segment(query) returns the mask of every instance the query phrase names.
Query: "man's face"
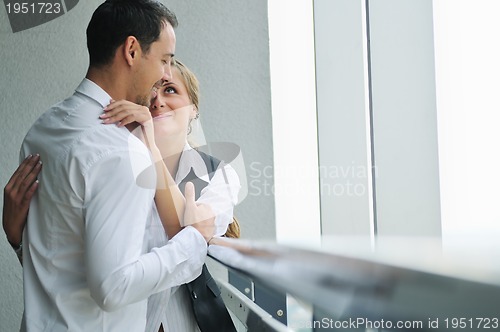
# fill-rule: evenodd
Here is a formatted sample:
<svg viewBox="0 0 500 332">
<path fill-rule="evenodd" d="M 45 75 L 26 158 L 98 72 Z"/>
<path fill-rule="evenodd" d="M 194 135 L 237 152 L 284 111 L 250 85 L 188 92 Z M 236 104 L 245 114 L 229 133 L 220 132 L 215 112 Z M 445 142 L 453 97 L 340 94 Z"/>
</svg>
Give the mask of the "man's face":
<svg viewBox="0 0 500 332">
<path fill-rule="evenodd" d="M 170 24 L 166 24 L 162 30 L 159 38 L 156 42 L 152 43 L 148 53 L 142 55 L 138 69 L 134 78 L 132 94 L 133 92 L 135 95 L 135 103 L 149 107 L 151 99 L 155 95 L 152 91 L 154 85 L 161 81 L 170 79 L 172 75 L 171 70 L 171 62 L 175 52 L 175 46 L 176 40 L 174 30 Z"/>
</svg>

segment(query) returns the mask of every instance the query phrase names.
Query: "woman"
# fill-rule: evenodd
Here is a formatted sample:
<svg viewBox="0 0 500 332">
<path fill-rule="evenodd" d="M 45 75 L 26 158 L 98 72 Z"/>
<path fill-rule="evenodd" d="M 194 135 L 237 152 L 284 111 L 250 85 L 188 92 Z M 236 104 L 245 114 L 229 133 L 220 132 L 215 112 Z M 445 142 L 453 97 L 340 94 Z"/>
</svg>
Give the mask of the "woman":
<svg viewBox="0 0 500 332">
<path fill-rule="evenodd" d="M 240 236 L 237 222 L 233 222 L 233 208 L 237 201 L 239 182 L 237 174 L 230 166 L 215 158 L 194 150 L 186 140 L 193 124 L 198 118 L 199 89 L 197 80 L 193 73 L 179 61 L 173 61 L 172 80 L 163 83 L 156 92 L 149 109 L 127 101 L 112 101 L 101 116 L 104 124 L 116 123 L 120 126 L 125 126 L 142 139 L 152 152 L 158 177 L 158 182 L 155 200 L 159 218 L 154 218 L 148 222 L 148 249 L 164 245 L 184 226 L 184 183 L 190 182 L 194 184 L 196 190 L 197 202 L 208 204 L 216 217 L 216 236 L 227 235 L 234 237 Z M 38 155 L 26 159 L 18 168 L 6 186 L 4 192 L 3 227 L 12 246 L 20 252 L 21 233 L 24 227 L 30 200 L 38 185 L 36 177 L 42 167 Z M 148 301 L 147 331 L 193 331 L 199 331 L 194 315 L 197 310 L 197 305 L 191 301 L 187 288 L 196 287 L 194 282 L 186 286 L 177 287 L 151 296 Z M 211 329 L 201 315 L 196 317 L 202 331 Z M 232 326 L 222 327 L 219 319 L 217 331 L 234 330 Z M 199 281 L 205 286 L 206 275 L 202 274 Z"/>
</svg>

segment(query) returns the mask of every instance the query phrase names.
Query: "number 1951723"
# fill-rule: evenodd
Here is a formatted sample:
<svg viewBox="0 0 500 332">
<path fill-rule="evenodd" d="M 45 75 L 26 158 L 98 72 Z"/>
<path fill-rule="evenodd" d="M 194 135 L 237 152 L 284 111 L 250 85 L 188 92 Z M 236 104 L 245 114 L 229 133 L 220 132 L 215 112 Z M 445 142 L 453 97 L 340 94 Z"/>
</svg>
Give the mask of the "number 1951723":
<svg viewBox="0 0 500 332">
<path fill-rule="evenodd" d="M 468 318 L 470 319 L 464 318 L 444 318 L 446 328 L 460 329 L 464 328 L 483 329 L 497 329 L 499 326 L 499 318 Z"/>
<path fill-rule="evenodd" d="M 20 2 L 16 2 L 10 3 L 9 1 L 6 6 L 8 14 L 59 14 L 62 9 L 60 3 L 40 2 L 34 3 Z"/>
</svg>

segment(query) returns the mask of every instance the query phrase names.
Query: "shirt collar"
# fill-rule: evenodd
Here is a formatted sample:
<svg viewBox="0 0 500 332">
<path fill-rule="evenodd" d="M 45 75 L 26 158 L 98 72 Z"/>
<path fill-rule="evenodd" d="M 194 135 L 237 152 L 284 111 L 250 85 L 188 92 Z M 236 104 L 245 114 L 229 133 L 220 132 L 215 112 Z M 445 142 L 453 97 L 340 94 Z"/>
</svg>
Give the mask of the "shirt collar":
<svg viewBox="0 0 500 332">
<path fill-rule="evenodd" d="M 85 95 L 99 103 L 103 108 L 107 106 L 110 102 L 111 98 L 107 92 L 105 91 L 98 85 L 92 81 L 86 78 L 84 78 L 80 85 L 76 89 L 76 91 L 84 95 Z"/>
<path fill-rule="evenodd" d="M 186 142 L 182 153 L 179 160 L 179 164 L 177 173 L 175 177 L 175 181 L 178 185 L 188 174 L 192 168 L 197 177 L 206 182 L 210 181 L 207 168 L 205 163 L 203 159 L 198 152 L 194 149 Z"/>
</svg>

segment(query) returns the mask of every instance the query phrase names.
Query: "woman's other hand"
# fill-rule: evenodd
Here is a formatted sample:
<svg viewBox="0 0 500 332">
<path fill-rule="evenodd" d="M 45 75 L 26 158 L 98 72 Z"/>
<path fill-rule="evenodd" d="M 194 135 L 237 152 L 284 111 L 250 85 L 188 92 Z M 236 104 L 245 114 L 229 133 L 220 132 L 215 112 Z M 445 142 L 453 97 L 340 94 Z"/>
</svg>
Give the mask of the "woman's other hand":
<svg viewBox="0 0 500 332">
<path fill-rule="evenodd" d="M 3 227 L 8 239 L 12 246 L 18 247 L 22 240 L 22 233 L 26 223 L 30 202 L 34 193 L 38 187 L 38 182 L 37 177 L 41 170 L 42 166 L 39 155 L 29 155 L 18 167 L 8 182 L 4 189 L 3 220 Z"/>
</svg>

